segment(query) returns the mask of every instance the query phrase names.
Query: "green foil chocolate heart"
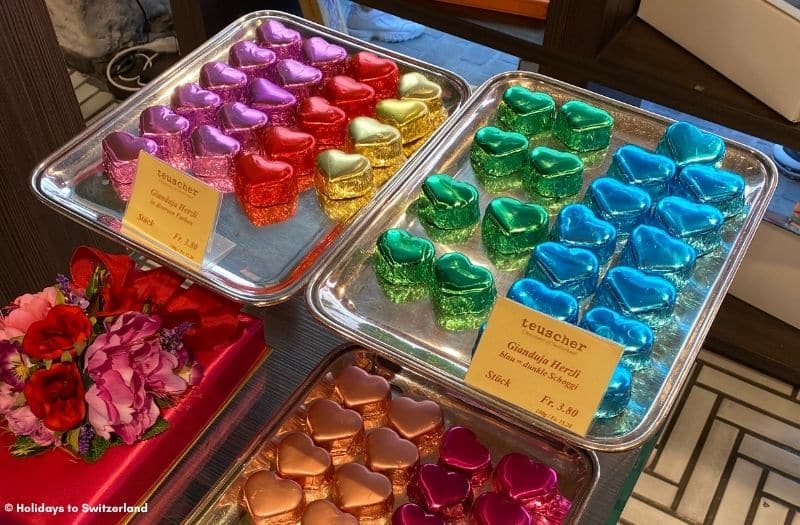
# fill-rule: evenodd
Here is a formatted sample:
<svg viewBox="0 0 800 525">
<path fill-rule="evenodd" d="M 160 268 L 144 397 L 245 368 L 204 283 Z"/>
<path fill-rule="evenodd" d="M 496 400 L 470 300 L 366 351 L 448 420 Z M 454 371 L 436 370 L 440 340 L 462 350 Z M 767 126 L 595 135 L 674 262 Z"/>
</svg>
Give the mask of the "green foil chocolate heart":
<svg viewBox="0 0 800 525">
<path fill-rule="evenodd" d="M 530 255 L 530 251 L 547 237 L 549 218 L 547 211 L 541 206 L 534 204 L 526 204 L 509 197 L 499 197 L 492 200 L 487 207 L 484 216 L 481 227 L 482 239 L 487 252 L 496 265 L 501 262 L 502 269 L 510 269 L 515 266 L 520 267 L 525 264 L 524 258 Z M 507 256 L 524 256 L 517 266 Z"/>
<path fill-rule="evenodd" d="M 527 138 L 520 133 L 502 130 L 492 126 L 487 126 L 478 130 L 475 135 L 470 154 L 472 166 L 479 178 L 486 179 L 505 179 L 512 178 L 523 173 L 528 164 L 527 154 L 529 142 Z"/>
<path fill-rule="evenodd" d="M 512 86 L 505 90 L 497 111 L 498 122 L 507 129 L 521 133 L 530 138 L 551 131 L 555 114 L 555 102 L 549 94 L 541 92 L 533 92 L 522 86 Z"/>
<path fill-rule="evenodd" d="M 550 201 L 575 196 L 580 192 L 583 184 L 583 163 L 579 157 L 572 153 L 559 151 L 545 146 L 539 146 L 530 152 L 531 169 L 529 173 L 523 176 L 523 186 L 528 194 L 535 200 Z"/>
<path fill-rule="evenodd" d="M 488 317 L 494 304 L 496 293 L 493 276 L 489 270 L 481 266 L 475 265 L 463 254 L 456 252 L 451 252 L 440 257 L 434 265 L 434 283 L 432 291 L 432 301 L 438 324 L 443 328 L 449 330 L 466 330 L 478 328 Z"/>
<path fill-rule="evenodd" d="M 417 213 L 423 225 L 434 240 L 444 240 L 445 236 L 452 242 L 457 242 L 461 238 L 466 236 L 461 242 L 471 235 L 480 218 L 479 198 L 477 189 L 469 183 L 457 181 L 447 175 L 439 174 L 431 174 L 423 183 L 419 198 L 417 202 Z"/>
<path fill-rule="evenodd" d="M 415 236 L 402 229 L 392 229 L 385 231 L 378 239 L 376 252 L 374 256 L 374 265 L 378 281 L 389 299 L 395 302 L 404 302 L 417 299 L 423 296 L 432 282 L 433 266 L 435 251 L 433 244 L 425 238 Z"/>
<path fill-rule="evenodd" d="M 554 125 L 553 134 L 570 149 L 580 152 L 602 150 L 609 147 L 614 123 L 614 119 L 609 113 L 602 109 L 577 100 L 571 100 L 562 105 L 557 114 Z"/>
</svg>

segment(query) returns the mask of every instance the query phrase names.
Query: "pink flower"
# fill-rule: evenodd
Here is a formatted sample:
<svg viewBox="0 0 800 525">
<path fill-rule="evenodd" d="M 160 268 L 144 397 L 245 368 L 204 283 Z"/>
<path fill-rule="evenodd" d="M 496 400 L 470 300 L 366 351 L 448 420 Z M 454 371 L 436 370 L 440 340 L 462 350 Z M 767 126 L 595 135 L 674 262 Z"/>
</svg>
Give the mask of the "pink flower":
<svg viewBox="0 0 800 525">
<path fill-rule="evenodd" d="M 19 297 L 12 302 L 13 310 L 5 317 L 0 316 L 0 340 L 7 340 L 16 337 L 24 336 L 29 326 L 34 322 L 44 319 L 47 313 L 56 303 L 58 291 L 55 287 L 47 287 L 40 292 L 33 294 L 25 294 Z"/>
<path fill-rule="evenodd" d="M 4 383 L 0 383 L 0 416 L 4 415 L 11 411 L 15 405 L 18 397 L 18 393 L 12 389 L 10 385 Z"/>
<path fill-rule="evenodd" d="M 155 423 L 161 413 L 152 395 L 146 393 L 141 375 L 128 366 L 125 370 L 107 369 L 98 376 L 95 384 L 90 387 L 84 396 L 88 405 L 88 420 L 97 434 L 106 439 L 110 439 L 112 431 L 126 444 L 133 444 Z"/>
<path fill-rule="evenodd" d="M 9 430 L 16 435 L 30 436 L 37 445 L 44 447 L 53 445 L 57 443 L 54 433 L 43 425 L 42 421 L 35 416 L 27 405 L 21 407 L 8 412 L 5 416 L 8 423 Z"/>
</svg>

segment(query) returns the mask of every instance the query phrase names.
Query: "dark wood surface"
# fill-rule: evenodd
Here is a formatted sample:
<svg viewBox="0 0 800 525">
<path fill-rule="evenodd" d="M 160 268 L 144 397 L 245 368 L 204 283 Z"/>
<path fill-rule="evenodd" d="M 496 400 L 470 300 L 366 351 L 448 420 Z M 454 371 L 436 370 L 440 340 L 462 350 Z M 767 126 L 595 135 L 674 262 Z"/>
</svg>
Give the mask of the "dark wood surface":
<svg viewBox="0 0 800 525">
<path fill-rule="evenodd" d="M 99 237 L 49 210 L 34 197 L 30 188 L 30 174 L 34 167 L 50 153 L 84 128 L 80 111 L 44 0 L 5 0 L 0 3 L 0 71 L 4 71 L 0 89 L 0 237 L 2 241 L 2 255 L 0 259 L 0 304 L 5 304 L 21 293 L 36 291 L 53 282 L 57 273 L 65 272 L 72 250 L 79 244 L 103 244 Z"/>
</svg>

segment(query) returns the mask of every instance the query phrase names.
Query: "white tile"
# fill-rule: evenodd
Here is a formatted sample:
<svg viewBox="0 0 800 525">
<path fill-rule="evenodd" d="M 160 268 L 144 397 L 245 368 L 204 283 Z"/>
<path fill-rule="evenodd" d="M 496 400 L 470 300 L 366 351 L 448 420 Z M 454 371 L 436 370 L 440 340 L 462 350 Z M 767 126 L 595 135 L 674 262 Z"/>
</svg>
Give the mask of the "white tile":
<svg viewBox="0 0 800 525">
<path fill-rule="evenodd" d="M 789 509 L 780 503 L 761 497 L 752 525 L 784 525 Z"/>
<path fill-rule="evenodd" d="M 772 495 L 796 506 L 800 507 L 800 484 L 775 472 L 770 472 L 764 487 L 764 492 Z"/>
<path fill-rule="evenodd" d="M 99 92 L 81 105 L 81 112 L 84 120 L 87 120 L 111 103 L 114 99 L 110 93 L 106 92 Z"/>
<path fill-rule="evenodd" d="M 74 90 L 78 103 L 81 104 L 93 95 L 99 92 L 98 88 L 89 83 L 84 83 L 78 87 Z"/>
<path fill-rule="evenodd" d="M 740 380 L 730 375 L 709 367 L 702 367 L 697 382 L 712 387 L 732 397 L 743 401 L 764 411 L 778 416 L 786 420 L 800 425 L 800 405 L 791 400 L 779 396 Z"/>
<path fill-rule="evenodd" d="M 70 74 L 70 78 L 73 89 L 84 82 L 87 77 L 78 71 L 74 71 Z"/>
<path fill-rule="evenodd" d="M 796 512 L 791 525 L 800 525 L 800 512 Z"/>
<path fill-rule="evenodd" d="M 698 356 L 700 360 L 715 365 L 743 378 L 748 379 L 774 391 L 790 396 L 793 390 L 793 386 L 748 367 L 709 351 L 705 350 L 701 350 Z"/>
<path fill-rule="evenodd" d="M 717 413 L 717 417 L 739 425 L 752 432 L 762 435 L 775 442 L 784 444 L 790 448 L 800 451 L 800 432 L 797 428 L 728 399 L 723 399 Z"/>
<path fill-rule="evenodd" d="M 787 451 L 772 444 L 748 434 L 742 440 L 739 450 L 739 454 L 749 457 L 769 466 L 773 469 L 787 474 L 796 478 L 800 478 L 800 454 Z"/>
<path fill-rule="evenodd" d="M 639 478 L 634 488 L 634 493 L 641 496 L 646 499 L 662 505 L 669 508 L 673 503 L 677 492 L 677 486 L 646 473 L 642 473 Z"/>
<path fill-rule="evenodd" d="M 723 471 L 730 455 L 739 430 L 729 424 L 716 420 L 712 426 L 695 465 L 677 509 L 680 516 L 703 523 Z"/>
<path fill-rule="evenodd" d="M 746 460 L 738 459 L 728 480 L 721 500 L 714 519 L 714 525 L 731 525 L 744 524 L 760 478 L 762 473 L 762 468 Z M 714 492 L 712 487 L 707 487 L 710 492 Z"/>
<path fill-rule="evenodd" d="M 635 525 L 685 525 L 687 523 L 679 519 L 645 503 L 631 496 L 624 508 L 621 517 L 627 521 Z"/>
<path fill-rule="evenodd" d="M 692 387 L 685 401 L 667 442 L 662 445 L 662 451 L 654 471 L 660 475 L 674 482 L 679 482 L 682 476 L 712 409 L 717 396 L 713 393 L 705 389 Z"/>
</svg>

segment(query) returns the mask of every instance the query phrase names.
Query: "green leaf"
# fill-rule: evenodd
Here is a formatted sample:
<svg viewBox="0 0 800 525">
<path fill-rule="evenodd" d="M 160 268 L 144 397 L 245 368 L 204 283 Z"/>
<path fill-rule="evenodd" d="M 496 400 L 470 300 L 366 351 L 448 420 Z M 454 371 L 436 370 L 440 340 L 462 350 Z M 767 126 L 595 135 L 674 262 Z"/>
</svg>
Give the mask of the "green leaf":
<svg viewBox="0 0 800 525">
<path fill-rule="evenodd" d="M 107 273 L 105 269 L 101 266 L 97 266 L 94 270 L 88 284 L 86 288 L 86 297 L 91 299 L 98 293 L 102 285 L 102 283 Z"/>
<path fill-rule="evenodd" d="M 57 289 L 57 291 L 55 299 L 55 305 L 61 305 L 66 303 L 66 299 L 64 295 L 60 289 Z"/>
<path fill-rule="evenodd" d="M 18 436 L 10 448 L 11 454 L 16 457 L 24 457 L 36 455 L 46 450 L 49 447 L 43 447 L 36 444 L 30 436 Z"/>
<path fill-rule="evenodd" d="M 160 434 L 169 428 L 169 424 L 163 417 L 159 417 L 155 423 L 143 434 L 141 439 L 144 440 L 150 439 Z"/>
<path fill-rule="evenodd" d="M 110 445 L 109 441 L 97 435 L 95 435 L 90 443 L 89 448 L 83 456 L 86 461 L 93 463 L 97 461 L 102 457 L 109 447 Z"/>
<path fill-rule="evenodd" d="M 71 450 L 77 454 L 78 452 L 78 443 L 80 431 L 80 426 L 65 433 L 65 437 L 63 441 L 68 445 Z"/>
<path fill-rule="evenodd" d="M 158 407 L 163 410 L 163 409 L 171 407 L 174 403 L 170 399 L 158 397 L 155 397 L 155 401 Z"/>
<path fill-rule="evenodd" d="M 64 351 L 66 352 L 63 352 L 60 358 L 61 362 L 71 362 L 73 361 L 72 354 L 68 351 Z"/>
</svg>

